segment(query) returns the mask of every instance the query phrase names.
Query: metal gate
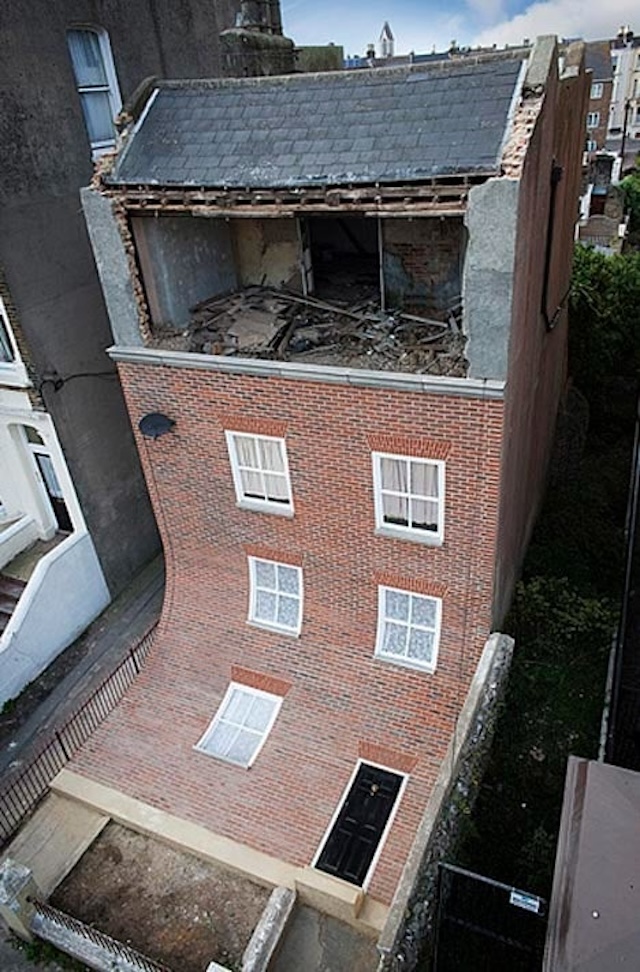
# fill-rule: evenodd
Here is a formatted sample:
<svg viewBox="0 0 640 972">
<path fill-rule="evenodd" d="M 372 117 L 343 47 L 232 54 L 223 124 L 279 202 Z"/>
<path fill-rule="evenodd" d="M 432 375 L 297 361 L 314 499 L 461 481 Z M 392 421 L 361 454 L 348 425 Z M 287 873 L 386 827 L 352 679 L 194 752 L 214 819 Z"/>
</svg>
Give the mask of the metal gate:
<svg viewBox="0 0 640 972">
<path fill-rule="evenodd" d="M 546 901 L 536 896 L 452 865 L 440 864 L 434 972 L 541 972 L 546 931 Z"/>
</svg>

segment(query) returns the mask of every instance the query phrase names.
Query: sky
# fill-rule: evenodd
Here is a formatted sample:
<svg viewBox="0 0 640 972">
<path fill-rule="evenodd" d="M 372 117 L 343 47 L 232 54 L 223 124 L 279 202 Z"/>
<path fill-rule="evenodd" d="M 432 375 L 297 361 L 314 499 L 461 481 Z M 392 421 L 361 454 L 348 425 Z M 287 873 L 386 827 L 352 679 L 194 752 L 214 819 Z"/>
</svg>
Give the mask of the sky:
<svg viewBox="0 0 640 972">
<path fill-rule="evenodd" d="M 640 33 L 640 8 L 636 0 L 552 0 L 530 3 L 522 0 L 403 0 L 281 0 L 284 32 L 299 45 L 335 43 L 343 46 L 345 54 L 364 54 L 368 43 L 377 44 L 383 22 L 388 19 L 395 37 L 395 51 L 399 54 L 447 49 L 453 39 L 461 46 L 521 43 L 524 38 L 533 39 L 541 33 L 554 33 L 561 37 L 582 37 L 588 40 L 613 37 L 623 23 Z"/>
</svg>

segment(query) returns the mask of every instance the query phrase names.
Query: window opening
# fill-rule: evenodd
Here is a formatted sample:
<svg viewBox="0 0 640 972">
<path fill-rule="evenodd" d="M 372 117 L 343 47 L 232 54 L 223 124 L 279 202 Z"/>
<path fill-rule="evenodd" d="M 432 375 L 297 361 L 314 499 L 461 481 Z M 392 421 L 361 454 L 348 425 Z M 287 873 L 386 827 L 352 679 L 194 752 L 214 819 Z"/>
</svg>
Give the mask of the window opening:
<svg viewBox="0 0 640 972">
<path fill-rule="evenodd" d="M 379 657 L 392 661 L 409 664 L 433 672 L 436 667 L 441 624 L 442 603 L 440 598 L 417 594 L 394 588 L 379 586 L 378 628 L 375 654 Z"/>
<path fill-rule="evenodd" d="M 275 512 L 290 512 L 293 506 L 285 440 L 280 438 L 249 435 L 227 431 L 226 435 L 237 499 L 239 504 L 243 506 Z"/>
<path fill-rule="evenodd" d="M 403 456 L 374 453 L 373 460 L 376 513 L 376 526 L 383 531 L 406 535 L 436 543 L 443 542 L 443 528 L 444 463 L 437 460 L 416 459 Z"/>
<path fill-rule="evenodd" d="M 250 621 L 259 624 L 297 635 L 301 629 L 302 609 L 302 570 L 298 567 L 272 561 L 249 557 L 251 584 Z"/>
<path fill-rule="evenodd" d="M 94 158 L 115 145 L 114 118 L 121 108 L 121 102 L 115 69 L 107 33 L 89 28 L 67 30 L 67 42 L 86 127 Z"/>
<path fill-rule="evenodd" d="M 253 764 L 275 721 L 282 702 L 281 697 L 242 685 L 231 683 L 213 720 L 196 746 L 199 751 L 246 768 Z"/>
</svg>

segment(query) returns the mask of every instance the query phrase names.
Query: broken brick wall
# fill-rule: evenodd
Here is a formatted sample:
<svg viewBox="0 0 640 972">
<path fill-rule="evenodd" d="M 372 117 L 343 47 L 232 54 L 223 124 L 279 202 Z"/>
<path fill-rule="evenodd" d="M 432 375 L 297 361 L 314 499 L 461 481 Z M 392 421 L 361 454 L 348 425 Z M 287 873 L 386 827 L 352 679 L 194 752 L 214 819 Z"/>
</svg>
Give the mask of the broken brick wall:
<svg viewBox="0 0 640 972">
<path fill-rule="evenodd" d="M 465 235 L 462 218 L 440 218 L 429 217 L 416 219 L 382 220 L 383 258 L 387 307 L 441 314 L 456 306 L 460 298 Z"/>
<path fill-rule="evenodd" d="M 262 286 L 284 287 L 298 291 L 302 290 L 300 270 L 301 253 L 296 219 L 271 219 L 237 219 L 229 222 L 233 238 L 238 277 L 241 286 L 257 285 Z"/>
</svg>

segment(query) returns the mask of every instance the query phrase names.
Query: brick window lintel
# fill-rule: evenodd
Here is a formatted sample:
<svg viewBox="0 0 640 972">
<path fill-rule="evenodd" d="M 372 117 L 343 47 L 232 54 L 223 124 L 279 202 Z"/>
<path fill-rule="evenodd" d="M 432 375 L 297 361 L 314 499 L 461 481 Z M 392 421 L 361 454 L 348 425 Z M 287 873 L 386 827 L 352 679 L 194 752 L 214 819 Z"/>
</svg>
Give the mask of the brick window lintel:
<svg viewBox="0 0 640 972">
<path fill-rule="evenodd" d="M 386 435 L 371 435 L 366 438 L 371 451 L 425 459 L 440 460 L 447 460 L 452 448 L 452 443 L 444 440 L 437 440 L 423 437 Z"/>
<path fill-rule="evenodd" d="M 395 588 L 417 594 L 434 597 L 443 598 L 446 594 L 448 589 L 445 584 L 432 580 L 411 578 L 388 571 L 377 571 L 373 573 L 373 579 L 375 584 L 387 587 Z"/>
<path fill-rule="evenodd" d="M 238 665 L 231 665 L 231 680 L 249 687 L 256 689 L 282 697 L 286 696 L 292 686 L 292 682 L 282 679 Z"/>
</svg>

